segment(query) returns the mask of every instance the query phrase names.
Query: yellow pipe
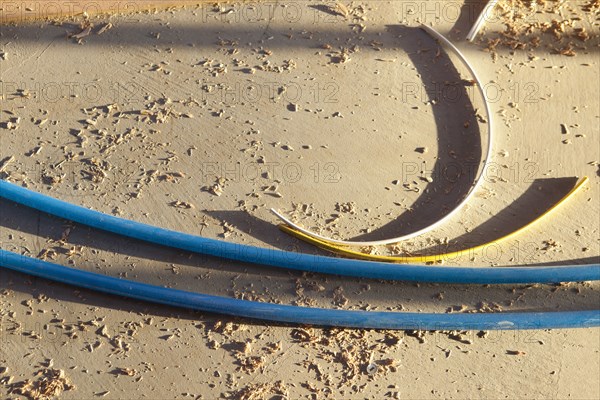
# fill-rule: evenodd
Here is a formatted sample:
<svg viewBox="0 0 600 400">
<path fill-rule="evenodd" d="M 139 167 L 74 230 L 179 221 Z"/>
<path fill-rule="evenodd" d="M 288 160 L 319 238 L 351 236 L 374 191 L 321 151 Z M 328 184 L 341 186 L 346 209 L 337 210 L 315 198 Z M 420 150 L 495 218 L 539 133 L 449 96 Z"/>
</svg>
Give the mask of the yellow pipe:
<svg viewBox="0 0 600 400">
<path fill-rule="evenodd" d="M 424 263 L 437 262 L 466 255 L 471 255 L 489 245 L 505 241 L 521 233 L 530 228 L 558 208 L 582 188 L 588 181 L 588 177 L 582 177 L 576 184 L 563 198 L 534 220 L 514 231 L 496 240 L 479 245 L 466 249 L 441 254 L 427 255 L 394 256 L 367 254 L 359 251 L 351 250 L 346 247 L 310 236 L 296 230 L 285 224 L 280 224 L 279 228 L 283 231 L 304 241 L 326 250 L 352 258 L 374 261 L 378 261 L 398 263 Z"/>
</svg>

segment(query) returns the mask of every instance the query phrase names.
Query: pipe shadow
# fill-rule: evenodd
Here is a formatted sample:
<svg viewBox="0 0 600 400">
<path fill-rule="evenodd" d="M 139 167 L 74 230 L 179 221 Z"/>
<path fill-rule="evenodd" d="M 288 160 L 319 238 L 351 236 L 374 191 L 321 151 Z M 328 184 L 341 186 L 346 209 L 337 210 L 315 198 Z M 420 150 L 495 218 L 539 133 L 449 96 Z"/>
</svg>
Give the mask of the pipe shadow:
<svg viewBox="0 0 600 400">
<path fill-rule="evenodd" d="M 366 234 L 355 237 L 351 240 L 364 241 L 377 240 L 400 236 L 422 229 L 434 223 L 452 211 L 465 197 L 473 185 L 483 157 L 481 134 L 475 109 L 467 91 L 468 84 L 455 67 L 448 53 L 442 51 L 436 52 L 434 48 L 441 48 L 422 29 L 399 26 L 387 26 L 388 30 L 396 37 L 396 43 L 406 51 L 421 78 L 423 87 L 432 105 L 432 112 L 437 128 L 437 141 L 438 153 L 434 165 L 430 168 L 424 163 L 417 166 L 411 164 L 411 178 L 407 180 L 406 165 L 401 166 L 404 184 L 414 178 L 414 182 L 429 178 L 429 182 L 422 193 L 410 207 L 410 211 L 404 212 L 392 221 Z"/>
<path fill-rule="evenodd" d="M 32 248 L 20 245 L 17 239 L 7 240 L 2 244 L 12 246 L 11 251 L 18 252 L 26 251 L 34 257 L 47 248 L 54 248 L 61 240 L 66 229 L 70 229 L 67 240 L 68 245 L 95 249 L 113 254 L 119 254 L 141 260 L 146 260 L 152 263 L 173 264 L 196 267 L 208 266 L 218 270 L 222 269 L 235 273 L 245 273 L 262 274 L 261 269 L 249 268 L 251 265 L 196 253 L 187 252 L 116 235 L 111 233 L 77 224 L 1 199 L 0 204 L 0 223 L 2 227 L 29 234 L 34 235 L 34 243 L 30 244 Z M 269 275 L 288 274 L 279 268 L 264 267 L 269 270 Z"/>
<path fill-rule="evenodd" d="M 240 210 L 203 210 L 204 213 L 220 221 L 225 221 L 233 226 L 239 231 L 257 240 L 257 241 L 282 250 L 287 250 L 291 249 L 296 251 L 309 252 L 313 246 L 302 241 L 298 242 L 297 239 L 289 235 L 282 235 L 277 225 Z M 299 242 L 303 244 L 299 249 L 298 247 Z"/>
<path fill-rule="evenodd" d="M 513 201 L 509 206 L 498 212 L 489 219 L 479 225 L 471 231 L 453 239 L 446 244 L 424 249 L 423 252 L 427 254 L 435 254 L 463 250 L 487 243 L 495 243 L 500 239 L 509 234 L 534 221 L 565 197 L 568 192 L 574 187 L 579 178 L 557 178 L 535 179 L 526 191 Z"/>
<path fill-rule="evenodd" d="M 455 32 L 461 35 L 457 40 L 462 40 L 474 24 L 482 10 L 486 7 L 488 0 L 465 0 L 460 9 L 460 11 L 454 24 L 449 33 Z"/>
</svg>

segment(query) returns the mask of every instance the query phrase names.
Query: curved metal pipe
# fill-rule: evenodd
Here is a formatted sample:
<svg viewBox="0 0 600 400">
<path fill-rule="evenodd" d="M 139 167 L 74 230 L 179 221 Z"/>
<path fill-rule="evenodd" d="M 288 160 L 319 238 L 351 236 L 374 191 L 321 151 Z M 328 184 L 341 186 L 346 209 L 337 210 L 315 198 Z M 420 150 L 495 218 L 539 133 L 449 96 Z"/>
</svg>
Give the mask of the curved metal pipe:
<svg viewBox="0 0 600 400">
<path fill-rule="evenodd" d="M 467 203 L 482 184 L 484 180 L 485 171 L 491 159 L 493 138 L 492 119 L 492 115 L 489 104 L 479 77 L 464 55 L 449 40 L 432 28 L 424 24 L 420 27 L 431 36 L 451 49 L 464 65 L 471 75 L 483 100 L 487 122 L 487 134 L 488 138 L 487 147 L 483 159 L 483 165 L 479 175 L 465 197 L 460 201 L 458 205 L 442 218 L 431 224 L 417 231 L 398 237 L 380 240 L 370 241 L 363 241 L 341 240 L 330 238 L 311 231 L 296 224 L 276 210 L 270 209 L 280 220 L 294 229 L 306 235 L 330 244 L 335 244 L 349 246 L 363 246 L 384 245 L 391 244 L 414 238 L 429 232 L 443 224 L 458 212 Z"/>
</svg>

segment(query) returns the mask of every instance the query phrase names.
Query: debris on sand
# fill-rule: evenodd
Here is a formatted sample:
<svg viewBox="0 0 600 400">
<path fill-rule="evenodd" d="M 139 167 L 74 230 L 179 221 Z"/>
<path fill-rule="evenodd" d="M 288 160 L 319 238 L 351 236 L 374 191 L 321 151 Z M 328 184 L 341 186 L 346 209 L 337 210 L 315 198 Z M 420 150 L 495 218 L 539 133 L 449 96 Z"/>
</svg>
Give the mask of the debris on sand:
<svg viewBox="0 0 600 400">
<path fill-rule="evenodd" d="M 100 35 L 111 29 L 112 29 L 113 26 L 111 22 L 104 24 L 97 32 L 97 33 L 95 34 Z"/>
<path fill-rule="evenodd" d="M 218 178 L 216 182 L 213 185 L 209 186 L 203 188 L 204 191 L 207 191 L 212 194 L 216 196 L 221 196 L 223 193 L 224 188 L 225 180 L 224 178 Z"/>
<path fill-rule="evenodd" d="M 188 209 L 192 209 L 196 207 L 192 204 L 187 202 L 181 201 L 174 201 L 170 203 L 170 206 L 177 208 Z"/>
<path fill-rule="evenodd" d="M 129 376 L 133 376 L 138 372 L 134 369 L 128 368 L 116 368 L 114 371 L 115 374 Z"/>
<path fill-rule="evenodd" d="M 9 156 L 0 161 L 0 174 L 2 171 L 3 173 L 5 169 L 13 160 L 14 162 L 14 156 Z"/>
<path fill-rule="evenodd" d="M 495 37 L 488 37 L 485 50 L 491 53 L 495 60 L 498 56 L 496 50 L 500 46 L 515 50 L 531 50 L 542 46 L 544 42 L 544 37 L 548 36 L 550 40 L 546 44 L 554 53 L 571 57 L 577 54 L 576 49 L 586 50 L 582 44 L 590 39 L 590 35 L 581 24 L 584 19 L 584 13 L 590 13 L 597 12 L 599 1 L 595 0 L 588 2 L 580 2 L 577 7 L 573 7 L 564 2 L 509 0 L 505 0 L 498 3 L 497 10 L 497 18 L 504 25 L 505 30 L 496 34 Z M 542 13 L 549 16 L 547 20 L 540 21 L 538 16 Z"/>
<path fill-rule="evenodd" d="M 350 48 L 343 47 L 341 50 L 332 52 L 328 55 L 330 58 L 330 63 L 337 64 L 345 64 L 351 60 L 351 55 L 361 50 L 357 45 Z"/>
<path fill-rule="evenodd" d="M 72 38 L 78 40 L 78 41 L 90 35 L 92 27 L 91 26 L 87 26 L 78 33 L 76 34 L 71 34 L 67 37 Z"/>
<path fill-rule="evenodd" d="M 63 370 L 47 368 L 37 371 L 34 376 L 38 377 L 37 381 L 33 381 L 28 379 L 24 381 L 12 384 L 10 388 L 10 393 L 18 394 L 33 400 L 42 400 L 55 398 L 59 396 L 65 391 L 73 390 L 76 388 L 65 375 Z"/>
<path fill-rule="evenodd" d="M 247 385 L 243 388 L 226 396 L 227 399 L 236 400 L 258 400 L 266 398 L 289 398 L 287 389 L 282 381 L 277 381 L 273 383 L 252 383 Z"/>
</svg>

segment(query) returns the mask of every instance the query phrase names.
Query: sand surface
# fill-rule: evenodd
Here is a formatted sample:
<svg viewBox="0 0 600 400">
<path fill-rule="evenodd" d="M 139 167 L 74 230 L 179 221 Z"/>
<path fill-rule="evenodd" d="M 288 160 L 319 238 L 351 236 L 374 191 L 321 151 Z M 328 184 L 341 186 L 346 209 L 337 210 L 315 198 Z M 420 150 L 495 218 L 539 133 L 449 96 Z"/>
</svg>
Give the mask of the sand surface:
<svg viewBox="0 0 600 400">
<path fill-rule="evenodd" d="M 463 40 L 482 2 L 357 2 L 341 6 L 331 2 L 228 3 L 157 12 L 11 24 L 0 26 L 0 154 L 2 178 L 62 199 L 126 218 L 199 235 L 253 245 L 322 254 L 318 250 L 280 232 L 269 208 L 276 207 L 316 231 L 342 238 L 381 239 L 413 231 L 445 215 L 468 191 L 488 140 L 482 102 L 456 58 L 418 28 L 420 22 L 433 25 L 461 49 L 479 73 L 491 103 L 495 133 L 492 164 L 476 197 L 444 227 L 399 246 L 404 252 L 458 248 L 491 240 L 516 228 L 560 198 L 579 176 L 591 178 L 586 188 L 548 218 L 516 239 L 490 246 L 485 252 L 445 263 L 449 265 L 488 266 L 599 262 L 600 189 L 598 13 L 582 11 L 589 2 L 570 2 L 558 13 L 533 13 L 540 22 L 577 16 L 590 36 L 585 42 L 541 33 L 538 48 L 513 51 L 502 43 L 490 54 L 485 37 L 497 37 L 502 23 L 489 23 L 483 37 L 471 45 Z M 501 332 L 402 332 L 300 328 L 191 312 L 103 295 L 0 270 L 0 394 L 17 399 L 31 387 L 68 399 L 175 398 L 419 398 L 551 398 L 600 399 L 600 337 L 598 329 Z M 60 220 L 1 200 L 1 248 L 78 268 L 174 288 L 253 300 L 353 309 L 442 312 L 597 309 L 600 302 L 598 283 L 496 286 L 395 283 L 301 273 L 230 262 L 149 245 Z M 557 54 L 570 45 L 575 56 Z"/>
</svg>

